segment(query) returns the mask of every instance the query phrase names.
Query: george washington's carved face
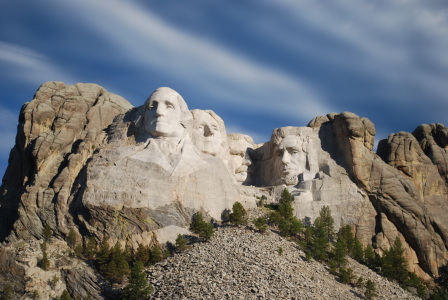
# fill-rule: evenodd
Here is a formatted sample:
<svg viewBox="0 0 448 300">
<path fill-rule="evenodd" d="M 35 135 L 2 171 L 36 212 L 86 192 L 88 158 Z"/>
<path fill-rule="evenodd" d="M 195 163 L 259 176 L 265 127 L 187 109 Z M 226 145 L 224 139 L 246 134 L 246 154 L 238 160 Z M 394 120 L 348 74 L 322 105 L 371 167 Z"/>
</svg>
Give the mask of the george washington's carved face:
<svg viewBox="0 0 448 300">
<path fill-rule="evenodd" d="M 182 136 L 184 132 L 184 128 L 181 124 L 181 107 L 178 98 L 179 94 L 170 88 L 160 88 L 153 93 L 148 101 L 144 117 L 144 130 L 155 137 L 178 137 Z"/>
</svg>

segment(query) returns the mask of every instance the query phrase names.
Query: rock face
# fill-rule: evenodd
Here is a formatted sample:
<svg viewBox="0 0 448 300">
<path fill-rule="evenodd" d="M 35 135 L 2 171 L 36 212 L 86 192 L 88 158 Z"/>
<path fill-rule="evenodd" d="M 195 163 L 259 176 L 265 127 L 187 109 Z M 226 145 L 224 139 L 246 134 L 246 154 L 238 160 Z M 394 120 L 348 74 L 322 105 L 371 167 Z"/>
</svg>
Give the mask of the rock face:
<svg viewBox="0 0 448 300">
<path fill-rule="evenodd" d="M 9 240 L 24 239 L 41 236 L 43 225 L 48 224 L 61 235 L 68 233 L 69 227 L 72 222 L 69 212 L 69 200 L 73 183 L 88 159 L 104 139 L 103 129 L 111 123 L 115 116 L 131 108 L 130 104 L 124 99 L 116 95 L 109 93 L 102 87 L 92 84 L 77 84 L 72 86 L 59 82 L 50 82 L 41 86 L 30 103 L 26 103 L 22 108 L 20 116 L 16 144 L 11 152 L 9 165 L 3 179 L 0 218 L 2 240 L 9 234 Z"/>
<path fill-rule="evenodd" d="M 395 237 L 399 236 L 405 247 L 410 269 L 422 277 L 437 276 L 438 270 L 448 259 L 448 128 L 441 124 L 421 125 L 412 133 L 400 132 L 379 143 L 377 154 L 373 152 L 375 126 L 369 120 L 347 112 L 316 117 L 305 127 L 282 127 L 274 130 L 270 141 L 256 146 L 251 137 L 240 134 L 227 134 L 224 121 L 211 110 L 190 110 L 182 96 L 170 88 L 158 88 L 140 107 L 133 107 L 124 99 L 94 84 L 66 85 L 60 82 L 49 82 L 40 87 L 32 101 L 24 105 L 20 114 L 17 137 L 1 187 L 0 210 L 0 240 L 13 244 L 25 240 L 41 239 L 44 225 L 49 225 L 57 239 L 63 239 L 72 227 L 80 237 L 95 237 L 98 241 L 105 237 L 117 241 L 148 244 L 174 240 L 178 233 L 187 234 L 192 214 L 200 210 L 208 218 L 219 222 L 223 210 L 231 208 L 235 201 L 241 201 L 247 209 L 255 206 L 256 196 L 274 202 L 285 187 L 292 193 L 295 216 L 313 220 L 323 206 L 330 206 L 337 227 L 347 224 L 352 225 L 363 245 L 372 244 L 379 253 L 389 248 Z M 79 277 L 92 278 L 82 266 L 61 272 L 65 286 L 83 296 L 88 289 L 96 290 L 95 280 L 86 280 L 82 286 L 76 286 Z M 29 269 L 8 258 L 5 248 L 0 248 L 0 265 L 12 267 L 11 278 L 18 278 Z M 27 289 L 24 282 L 19 288 Z"/>
</svg>

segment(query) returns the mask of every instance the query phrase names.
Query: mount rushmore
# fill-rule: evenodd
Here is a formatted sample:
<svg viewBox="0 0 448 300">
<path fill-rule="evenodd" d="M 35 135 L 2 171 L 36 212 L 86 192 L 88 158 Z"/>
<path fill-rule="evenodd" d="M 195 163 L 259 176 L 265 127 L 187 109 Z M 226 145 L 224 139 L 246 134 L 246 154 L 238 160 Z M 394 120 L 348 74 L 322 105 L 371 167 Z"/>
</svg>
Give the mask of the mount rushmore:
<svg viewBox="0 0 448 300">
<path fill-rule="evenodd" d="M 187 234 L 191 216 L 198 211 L 219 223 L 223 211 L 239 201 L 247 208 L 255 207 L 259 198 L 274 203 L 285 187 L 292 193 L 295 216 L 313 220 L 323 206 L 330 206 L 337 227 L 351 225 L 357 238 L 365 245 L 370 244 L 380 253 L 389 248 L 398 235 L 405 247 L 410 269 L 422 277 L 437 276 L 438 270 L 448 259 L 448 128 L 441 124 L 420 124 L 413 133 L 401 132 L 389 135 L 388 139 L 379 142 L 377 152 L 373 151 L 376 131 L 373 122 L 349 112 L 333 113 L 316 117 L 303 127 L 283 127 L 274 129 L 270 141 L 256 145 L 250 136 L 237 133 L 227 133 L 224 121 L 211 110 L 190 110 L 182 96 L 171 88 L 163 87 L 156 89 L 140 107 L 134 107 L 126 100 L 94 84 L 67 85 L 61 82 L 48 82 L 40 87 L 31 102 L 25 104 L 20 113 L 16 143 L 11 152 L 8 167 L 3 179 L 0 202 L 0 240 L 6 242 L 41 238 L 44 225 L 50 225 L 56 237 L 63 239 L 73 227 L 79 236 L 101 238 L 107 237 L 114 241 L 127 241 L 134 245 L 173 241 L 178 233 Z"/>
</svg>

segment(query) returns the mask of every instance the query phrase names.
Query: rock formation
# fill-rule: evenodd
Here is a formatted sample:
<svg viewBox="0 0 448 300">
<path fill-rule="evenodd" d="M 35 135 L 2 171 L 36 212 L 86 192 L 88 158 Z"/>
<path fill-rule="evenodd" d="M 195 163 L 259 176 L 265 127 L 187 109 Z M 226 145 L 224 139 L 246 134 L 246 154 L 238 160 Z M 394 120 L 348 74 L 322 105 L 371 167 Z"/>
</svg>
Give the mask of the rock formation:
<svg viewBox="0 0 448 300">
<path fill-rule="evenodd" d="M 294 199 L 293 205 L 296 217 L 314 219 L 324 205 L 330 207 L 337 227 L 350 224 L 364 245 L 372 244 L 379 253 L 389 248 L 395 237 L 399 236 L 405 246 L 410 269 L 422 277 L 437 276 L 439 267 L 448 262 L 448 128 L 441 124 L 421 125 L 412 133 L 400 132 L 379 143 L 377 154 L 373 152 L 375 126 L 369 120 L 347 112 L 316 117 L 305 127 L 281 127 L 273 131 L 270 141 L 256 146 L 251 137 L 237 133 L 227 134 L 224 122 L 214 111 L 197 109 L 190 111 L 184 98 L 171 88 L 158 88 L 140 107 L 133 107 L 124 99 L 94 84 L 66 85 L 60 82 L 50 82 L 41 86 L 30 103 L 24 105 L 20 114 L 17 137 L 1 187 L 0 210 L 0 238 L 11 245 L 24 241 L 40 239 L 45 225 L 49 225 L 57 239 L 63 239 L 72 227 L 80 237 L 109 238 L 113 241 L 127 241 L 134 245 L 173 241 L 178 233 L 187 234 L 192 214 L 200 210 L 208 218 L 219 222 L 223 210 L 231 208 L 235 201 L 241 201 L 248 208 L 255 206 L 256 197 L 263 197 L 273 203 L 285 187 L 290 191 Z M 12 278 L 18 278 L 29 269 L 8 258 L 5 251 L 15 252 L 12 248 L 0 248 L 1 265 L 11 266 Z M 65 272 L 65 285 L 85 271 L 75 269 Z"/>
</svg>

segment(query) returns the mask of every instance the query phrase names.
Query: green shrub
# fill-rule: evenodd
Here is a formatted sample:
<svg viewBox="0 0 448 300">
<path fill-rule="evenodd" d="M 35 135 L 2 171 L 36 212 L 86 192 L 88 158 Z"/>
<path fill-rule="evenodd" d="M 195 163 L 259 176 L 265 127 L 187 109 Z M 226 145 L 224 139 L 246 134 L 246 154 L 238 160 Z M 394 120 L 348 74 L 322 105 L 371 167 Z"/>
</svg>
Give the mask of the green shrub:
<svg viewBox="0 0 448 300">
<path fill-rule="evenodd" d="M 232 211 L 229 216 L 229 221 L 234 225 L 243 225 L 247 223 L 247 213 L 243 206 L 240 202 L 239 203 L 238 201 L 233 204 Z"/>
</svg>

